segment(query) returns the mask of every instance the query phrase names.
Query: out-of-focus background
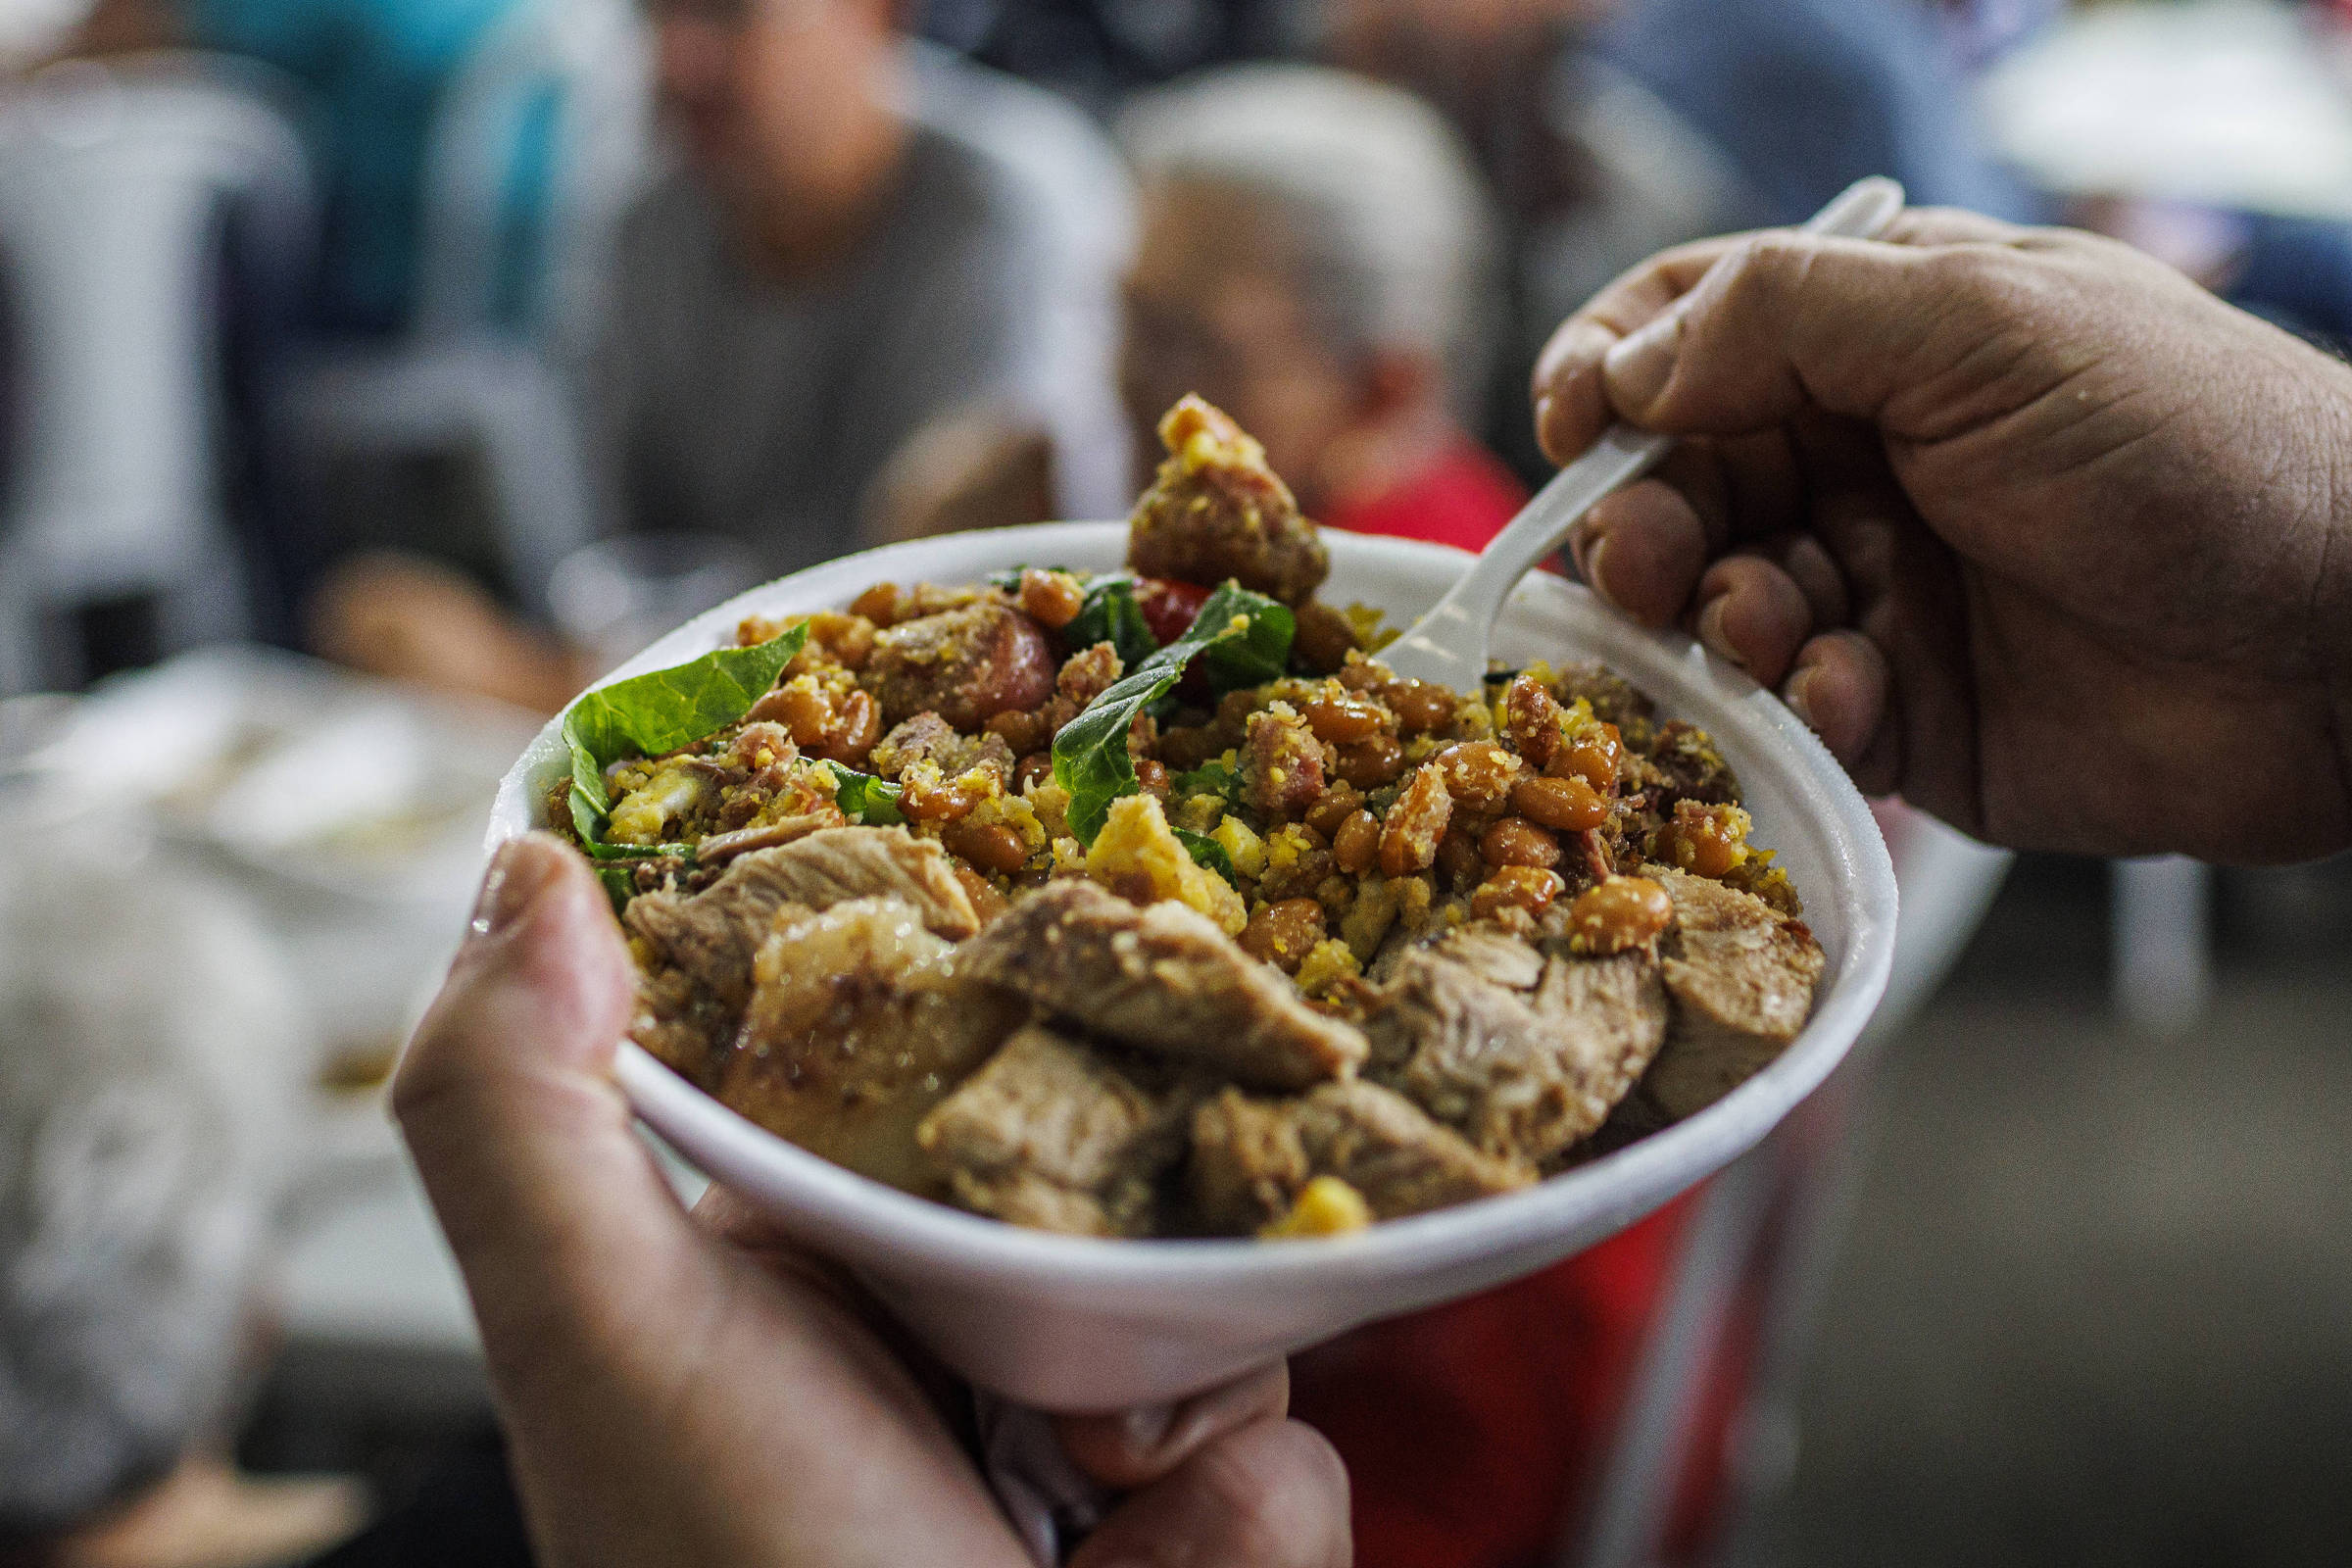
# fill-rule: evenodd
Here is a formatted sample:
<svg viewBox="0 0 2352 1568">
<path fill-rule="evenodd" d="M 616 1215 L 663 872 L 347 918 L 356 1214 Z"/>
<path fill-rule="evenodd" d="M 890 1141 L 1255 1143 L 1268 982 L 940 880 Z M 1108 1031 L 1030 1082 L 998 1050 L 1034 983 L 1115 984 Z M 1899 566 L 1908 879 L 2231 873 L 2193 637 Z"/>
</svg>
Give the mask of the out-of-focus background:
<svg viewBox="0 0 2352 1568">
<path fill-rule="evenodd" d="M 1238 415 L 1327 524 L 1480 545 L 1541 477 L 1524 386 L 1547 330 L 1622 268 L 1699 234 L 1800 220 L 1855 176 L 1891 173 L 1920 201 L 2103 229 L 2331 350 L 2352 342 L 2352 4 L 1858 0 L 0 0 L 0 1561 L 226 1565 L 330 1561 L 521 1562 L 466 1302 L 383 1111 L 383 1081 L 463 928 L 492 785 L 546 712 L 653 636 L 751 583 L 870 545 L 960 527 L 1124 514 L 1160 408 L 1196 389 Z M 1998 857 L 1888 806 L 1906 904 L 1897 986 L 1866 1051 L 1795 1126 L 1675 1215 L 1619 1373 L 1577 1383 L 1582 1440 L 1520 1441 L 1414 1530 L 1380 1515 L 1379 1473 L 1357 1472 L 1364 1563 L 2345 1563 L 2352 1539 L 2352 864 L 2258 871 Z"/>
</svg>

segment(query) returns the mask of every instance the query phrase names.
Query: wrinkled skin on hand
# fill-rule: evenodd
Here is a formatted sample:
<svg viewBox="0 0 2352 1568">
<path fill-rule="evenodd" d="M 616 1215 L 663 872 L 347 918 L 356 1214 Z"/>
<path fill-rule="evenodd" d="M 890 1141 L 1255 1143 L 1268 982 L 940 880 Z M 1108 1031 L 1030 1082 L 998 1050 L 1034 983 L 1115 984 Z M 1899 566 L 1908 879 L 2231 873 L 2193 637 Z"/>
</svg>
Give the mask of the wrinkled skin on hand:
<svg viewBox="0 0 2352 1568">
<path fill-rule="evenodd" d="M 1539 434 L 1554 459 L 1574 457 L 1615 418 L 1689 437 L 1657 474 L 1593 509 L 1571 544 L 1588 582 L 1643 621 L 1684 625 L 1789 699 L 1867 790 L 1894 791 L 1969 832 L 2008 846 L 2108 855 L 2174 851 L 2224 860 L 2278 861 L 2329 854 L 2352 840 L 2352 370 L 2118 243 L 2067 231 L 2023 229 L 1958 212 L 1911 211 L 1878 243 L 1775 232 L 1709 241 L 1661 255 L 1618 280 L 1559 329 L 1536 371 Z"/>
<path fill-rule="evenodd" d="M 394 1107 L 473 1299 L 519 1494 L 539 1562 L 553 1568 L 731 1564 L 746 1568 L 901 1568 L 908 1563 L 1028 1568 L 1029 1559 L 956 1434 L 941 1373 L 905 1345 L 854 1289 L 718 1188 L 689 1215 L 638 1140 L 612 1067 L 631 1007 L 631 962 L 600 888 L 576 852 L 537 833 L 506 846 L 486 881 L 473 932 L 399 1070 Z M 1288 1375 L 1278 1366 L 1172 1408 L 1059 1422 L 1063 1446 L 1082 1469 L 1126 1496 L 1072 1559 L 1072 1568 L 1218 1563 L 1341 1568 L 1349 1560 L 1347 1477 L 1327 1443 L 1286 1418 Z"/>
</svg>

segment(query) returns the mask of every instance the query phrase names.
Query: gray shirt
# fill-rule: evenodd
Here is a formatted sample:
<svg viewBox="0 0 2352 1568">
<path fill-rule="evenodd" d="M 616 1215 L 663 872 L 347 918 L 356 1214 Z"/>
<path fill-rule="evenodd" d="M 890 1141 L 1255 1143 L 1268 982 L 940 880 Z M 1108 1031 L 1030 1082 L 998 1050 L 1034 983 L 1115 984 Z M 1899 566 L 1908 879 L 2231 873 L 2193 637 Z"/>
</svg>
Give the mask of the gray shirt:
<svg viewBox="0 0 2352 1568">
<path fill-rule="evenodd" d="M 860 500 L 887 460 L 927 421 L 982 398 L 1001 402 L 1064 435 L 1072 407 L 1086 406 L 1100 430 L 1110 399 L 1106 343 L 1072 344 L 1071 297 L 1109 298 L 1114 258 L 1075 272 L 1070 236 L 1035 173 L 933 115 L 914 123 L 895 194 L 879 226 L 825 277 L 785 286 L 757 274 L 737 255 L 711 201 L 688 175 L 672 174 L 651 191 L 623 223 L 610 328 L 590 391 L 618 527 L 717 532 L 743 541 L 764 571 L 786 573 L 858 548 Z"/>
</svg>

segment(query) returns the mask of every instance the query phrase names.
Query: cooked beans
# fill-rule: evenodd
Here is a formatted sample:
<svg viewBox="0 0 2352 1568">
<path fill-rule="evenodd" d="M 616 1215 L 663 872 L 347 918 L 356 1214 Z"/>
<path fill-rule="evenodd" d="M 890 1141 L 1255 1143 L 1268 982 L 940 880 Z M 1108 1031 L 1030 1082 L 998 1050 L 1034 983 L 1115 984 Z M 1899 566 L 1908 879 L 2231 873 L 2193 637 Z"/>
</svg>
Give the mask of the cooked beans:
<svg viewBox="0 0 2352 1568">
<path fill-rule="evenodd" d="M 1547 869 L 1558 864 L 1561 854 L 1557 840 L 1543 828 L 1518 817 L 1506 817 L 1491 825 L 1478 840 L 1480 858 L 1489 867 L 1525 866 Z"/>
<path fill-rule="evenodd" d="M 1309 952 L 1325 937 L 1325 915 L 1321 905 L 1313 898 L 1295 898 L 1264 906 L 1251 915 L 1239 943 L 1252 956 L 1273 963 L 1287 973 L 1295 973 Z"/>
<path fill-rule="evenodd" d="M 1540 769 L 1549 762 L 1559 749 L 1562 739 L 1559 722 L 1562 709 L 1549 690 L 1531 676 L 1523 674 L 1512 679 L 1505 693 L 1505 731 L 1518 754 L 1532 766 Z"/>
<path fill-rule="evenodd" d="M 1591 727 L 1573 739 L 1555 754 L 1544 769 L 1550 776 L 1579 776 L 1596 792 L 1608 793 L 1616 783 L 1623 755 L 1621 734 L 1616 725 L 1604 722 Z"/>
<path fill-rule="evenodd" d="M 1337 746 L 1365 740 L 1381 732 L 1388 724 L 1385 715 L 1371 704 L 1345 699 L 1322 699 L 1305 703 L 1299 710 L 1318 740 Z"/>
<path fill-rule="evenodd" d="M 986 871 L 1003 874 L 1018 870 L 1028 858 L 1028 852 L 1019 832 L 1005 822 L 975 823 L 967 817 L 951 822 L 942 831 L 941 842 L 948 850 Z"/>
<path fill-rule="evenodd" d="M 1557 831 L 1586 831 L 1603 826 L 1610 816 L 1610 803 L 1582 778 L 1573 774 L 1566 777 L 1523 779 L 1511 788 L 1510 802 L 1513 809 L 1530 820 Z"/>
<path fill-rule="evenodd" d="M 1134 763 L 1139 784 L 1148 793 L 1165 799 L 1170 790 L 1170 777 L 1167 767 L 1158 761 L 1147 759 Z"/>
<path fill-rule="evenodd" d="M 1031 567 L 1024 570 L 1019 580 L 1019 601 L 1022 610 L 1050 629 L 1059 630 L 1077 617 L 1084 606 L 1084 590 L 1070 573 Z"/>
<path fill-rule="evenodd" d="M 1304 814 L 1303 820 L 1318 833 L 1329 839 L 1334 838 L 1344 823 L 1362 807 L 1363 795 L 1358 789 L 1343 780 L 1326 787 L 1322 794 Z"/>
<path fill-rule="evenodd" d="M 1511 865 L 1497 868 L 1475 890 L 1471 900 L 1472 915 L 1482 918 L 1493 917 L 1507 908 L 1522 910 L 1531 915 L 1542 914 L 1564 890 L 1564 882 L 1556 872 L 1537 867 Z"/>
<path fill-rule="evenodd" d="M 1686 871 L 1705 877 L 1720 878 L 1746 858 L 1743 822 L 1732 814 L 1739 808 L 1712 807 L 1687 801 L 1678 803 L 1674 818 L 1658 831 L 1653 847 L 1655 858 Z"/>
<path fill-rule="evenodd" d="M 1493 742 L 1467 742 L 1447 748 L 1434 760 L 1455 804 L 1476 811 L 1492 810 L 1503 804 L 1523 770 L 1517 757 Z"/>
<path fill-rule="evenodd" d="M 1674 910 L 1670 895 L 1655 881 L 1638 877 L 1612 876 L 1580 895 L 1569 907 L 1570 943 L 1574 952 L 1602 956 L 1628 951 L 1656 939 L 1672 921 Z"/>
<path fill-rule="evenodd" d="M 1434 762 L 1418 768 L 1385 817 L 1379 859 L 1384 874 L 1394 878 L 1430 868 L 1449 821 L 1454 804 L 1441 769 Z"/>
<path fill-rule="evenodd" d="M 1452 723 L 1457 698 L 1444 687 L 1415 680 L 1397 680 L 1388 684 L 1380 693 L 1406 732 L 1421 733 L 1448 728 Z"/>
<path fill-rule="evenodd" d="M 1337 769 L 1342 778 L 1358 789 L 1371 790 L 1391 783 L 1402 772 L 1405 764 L 1402 747 L 1396 738 L 1384 734 L 1338 748 Z"/>
<path fill-rule="evenodd" d="M 1379 820 L 1368 810 L 1359 808 L 1345 820 L 1333 834 L 1333 855 L 1339 870 L 1350 875 L 1357 875 L 1371 869 L 1378 859 L 1382 835 Z"/>
<path fill-rule="evenodd" d="M 985 775 L 966 775 L 941 781 L 927 776 L 928 769 L 911 772 L 904 782 L 899 808 L 910 821 L 922 823 L 959 821 L 997 791 Z"/>
<path fill-rule="evenodd" d="M 1022 757 L 1016 765 L 1013 787 L 1015 793 L 1025 793 L 1031 784 L 1051 779 L 1053 772 L 1052 757 L 1048 752 L 1038 751 Z"/>
</svg>

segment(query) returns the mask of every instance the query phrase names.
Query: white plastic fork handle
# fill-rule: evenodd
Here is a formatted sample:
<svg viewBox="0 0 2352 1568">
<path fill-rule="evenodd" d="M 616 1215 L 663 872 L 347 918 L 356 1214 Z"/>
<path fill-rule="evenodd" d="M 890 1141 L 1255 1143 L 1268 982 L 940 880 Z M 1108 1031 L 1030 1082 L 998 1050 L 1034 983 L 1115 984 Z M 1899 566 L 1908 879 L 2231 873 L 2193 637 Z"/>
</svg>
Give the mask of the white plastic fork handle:
<svg viewBox="0 0 2352 1568">
<path fill-rule="evenodd" d="M 1433 682 L 1463 692 L 1476 690 L 1487 672 L 1490 633 L 1502 605 L 1521 577 L 1559 548 L 1592 506 L 1652 469 L 1673 446 L 1673 439 L 1620 423 L 1609 428 L 1589 451 L 1563 468 L 1489 545 L 1455 586 L 1380 657 L 1400 677 Z M 1905 205 L 1904 189 L 1892 179 L 1872 175 L 1850 185 L 1802 226 L 1805 232 L 1872 239 L 1884 231 Z"/>
</svg>

